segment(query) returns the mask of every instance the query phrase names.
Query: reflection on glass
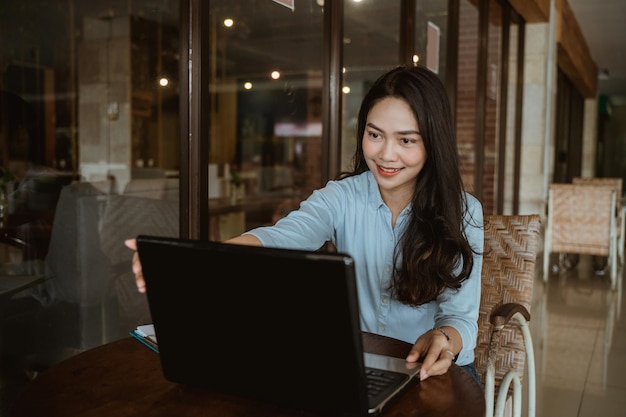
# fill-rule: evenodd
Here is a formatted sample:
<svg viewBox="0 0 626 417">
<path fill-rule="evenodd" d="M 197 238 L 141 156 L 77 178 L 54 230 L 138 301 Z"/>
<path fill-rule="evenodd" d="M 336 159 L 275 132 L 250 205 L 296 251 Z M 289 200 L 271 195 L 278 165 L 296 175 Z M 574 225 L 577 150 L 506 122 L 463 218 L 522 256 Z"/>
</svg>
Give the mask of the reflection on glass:
<svg viewBox="0 0 626 417">
<path fill-rule="evenodd" d="M 350 93 L 343 96 L 342 135 L 342 170 L 348 169 L 356 146 L 356 122 L 361 101 L 370 86 L 383 72 L 400 63 L 400 23 L 403 18 L 401 14 L 401 2 L 356 2 L 346 1 L 344 8 L 344 62 L 345 68 L 343 81 Z M 446 65 L 447 19 L 447 1 L 443 0 L 429 1 L 419 0 L 414 4 L 415 27 L 414 52 L 401 61 L 411 60 L 417 65 L 424 65 L 437 72 L 441 79 L 445 79 Z"/>
<path fill-rule="evenodd" d="M 440 79 L 445 82 L 447 69 L 446 54 L 448 38 L 448 30 L 447 26 L 448 16 L 448 0 L 417 0 L 415 14 L 416 27 L 415 40 L 415 49 L 416 55 L 420 57 L 419 63 L 426 66 L 439 75 Z"/>
<path fill-rule="evenodd" d="M 78 77 L 78 128 L 79 164 L 81 175 L 90 181 L 103 180 L 110 176 L 115 176 L 121 189 L 129 179 L 175 175 L 178 167 L 178 136 L 179 126 L 178 103 L 178 28 L 171 23 L 165 23 L 160 15 L 156 21 L 133 15 L 110 13 L 104 16 L 84 17 L 81 25 L 83 36 L 77 43 Z"/>
<path fill-rule="evenodd" d="M 2 265 L 11 265 L 11 271 L 41 271 L 50 245 L 50 235 L 62 189 L 72 182 L 108 182 L 107 193 L 123 194 L 130 180 L 150 177 L 167 179 L 178 176 L 179 122 L 178 108 L 179 40 L 179 0 L 117 2 L 98 0 L 88 2 L 47 0 L 39 2 L 3 2 L 0 6 L 0 117 L 0 164 L 6 183 L 9 215 L 4 230 L 12 238 L 23 243 L 24 247 L 10 248 L 25 253 L 20 259 L 13 256 Z"/>
<path fill-rule="evenodd" d="M 0 374 L 21 376 L 39 371 L 81 351 L 128 336 L 128 330 L 150 319 L 145 296 L 137 292 L 130 264 L 132 252 L 124 246 L 124 240 L 140 233 L 178 236 L 179 92 L 179 0 L 88 1 L 72 0 L 44 0 L 38 1 L 0 2 L 0 186 L 7 200 L 8 215 L 0 226 L 0 279 L 22 274 L 43 275 L 45 282 L 11 297 L 3 297 Z M 4 391 L 19 392 L 11 383 L 3 379 Z M 5 372 L 4 364 L 11 364 L 11 372 Z"/>
<path fill-rule="evenodd" d="M 356 126 L 359 108 L 363 97 L 373 82 L 384 72 L 393 66 L 398 64 L 400 29 L 400 2 L 359 2 L 345 1 L 344 6 L 344 22 L 343 61 L 344 65 L 343 82 L 344 86 L 349 88 L 349 93 L 343 95 L 342 123 L 342 164 L 341 171 L 349 168 L 356 145 Z"/>
<path fill-rule="evenodd" d="M 322 114 L 323 7 L 316 2 L 299 2 L 294 10 L 275 2 L 263 1 L 249 1 L 244 5 L 228 0 L 210 2 L 211 33 L 215 38 L 210 50 L 213 67 L 210 89 L 212 103 L 209 160 L 209 213 L 211 221 L 211 239 L 222 240 L 252 227 L 272 223 L 283 202 L 303 199 L 320 186 Z"/>
</svg>

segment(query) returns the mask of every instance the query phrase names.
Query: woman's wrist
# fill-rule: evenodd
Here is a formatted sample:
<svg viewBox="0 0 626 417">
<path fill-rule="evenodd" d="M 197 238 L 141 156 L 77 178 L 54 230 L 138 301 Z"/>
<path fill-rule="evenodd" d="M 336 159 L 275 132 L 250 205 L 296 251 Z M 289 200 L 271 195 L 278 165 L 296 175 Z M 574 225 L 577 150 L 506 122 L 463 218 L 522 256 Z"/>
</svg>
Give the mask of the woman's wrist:
<svg viewBox="0 0 626 417">
<path fill-rule="evenodd" d="M 442 334 L 442 335 L 446 337 L 447 341 L 449 341 L 451 340 L 450 336 L 446 330 L 444 328 L 440 327 L 436 327 L 430 330 L 433 331 L 437 331 Z"/>
<path fill-rule="evenodd" d="M 429 331 L 437 332 L 446 338 L 450 347 L 445 351 L 452 357 L 452 361 L 455 362 L 458 358 L 460 351 L 456 352 L 454 348 L 454 344 L 452 340 L 450 328 L 434 327 Z"/>
</svg>

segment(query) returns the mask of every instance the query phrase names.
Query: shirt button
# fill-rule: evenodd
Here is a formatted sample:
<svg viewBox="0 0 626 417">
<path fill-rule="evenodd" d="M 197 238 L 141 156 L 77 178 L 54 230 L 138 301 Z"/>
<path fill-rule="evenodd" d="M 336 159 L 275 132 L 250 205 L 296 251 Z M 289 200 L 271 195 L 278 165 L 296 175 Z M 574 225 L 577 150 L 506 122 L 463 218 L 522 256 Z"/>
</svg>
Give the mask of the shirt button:
<svg viewBox="0 0 626 417">
<path fill-rule="evenodd" d="M 385 297 L 383 297 L 381 301 L 383 305 L 386 305 L 388 301 L 389 300 Z"/>
<path fill-rule="evenodd" d="M 385 330 L 385 326 L 383 325 L 379 327 L 379 331 L 382 332 L 386 331 Z"/>
</svg>

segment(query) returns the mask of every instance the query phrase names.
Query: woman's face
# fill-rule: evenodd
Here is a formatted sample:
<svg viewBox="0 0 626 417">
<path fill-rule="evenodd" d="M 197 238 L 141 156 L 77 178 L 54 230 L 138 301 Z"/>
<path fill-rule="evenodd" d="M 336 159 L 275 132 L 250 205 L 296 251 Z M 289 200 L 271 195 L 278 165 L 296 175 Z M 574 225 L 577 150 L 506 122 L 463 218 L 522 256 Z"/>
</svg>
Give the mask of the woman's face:
<svg viewBox="0 0 626 417">
<path fill-rule="evenodd" d="M 426 161 L 427 155 L 418 124 L 409 105 L 402 99 L 387 97 L 376 103 L 368 112 L 362 143 L 363 152 L 366 163 L 376 179 L 383 197 L 402 197 L 410 200 L 413 194 L 416 180 Z"/>
</svg>

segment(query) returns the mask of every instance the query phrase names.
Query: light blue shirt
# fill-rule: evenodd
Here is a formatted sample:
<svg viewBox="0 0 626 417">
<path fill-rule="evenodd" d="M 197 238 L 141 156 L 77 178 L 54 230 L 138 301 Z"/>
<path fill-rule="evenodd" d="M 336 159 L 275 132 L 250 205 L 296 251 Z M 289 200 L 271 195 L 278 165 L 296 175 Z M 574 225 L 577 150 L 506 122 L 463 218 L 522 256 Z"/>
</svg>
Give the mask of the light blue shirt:
<svg viewBox="0 0 626 417">
<path fill-rule="evenodd" d="M 361 174 L 337 181 L 329 181 L 325 187 L 313 192 L 310 197 L 301 203 L 300 209 L 291 212 L 271 227 L 260 227 L 247 232 L 257 237 L 264 246 L 316 250 L 329 240 L 333 242 L 338 251 L 351 255 L 355 261 L 360 312 L 361 330 L 388 336 L 414 344 L 419 336 L 433 327 L 448 326 L 454 327 L 462 336 L 463 346 L 456 363 L 463 366 L 474 361 L 474 350 L 477 338 L 481 280 L 483 238 L 483 215 L 481 203 L 470 194 L 466 194 L 468 210 L 465 215 L 464 222 L 465 231 L 471 245 L 478 253 L 474 255 L 474 267 L 468 280 L 464 281 L 459 290 L 447 289 L 434 301 L 417 307 L 411 307 L 391 298 L 388 290 L 393 264 L 394 249 L 406 226 L 411 208 L 407 207 L 398 216 L 395 227 L 391 227 L 391 212 L 383 201 L 377 183 L 369 170 Z"/>
</svg>

